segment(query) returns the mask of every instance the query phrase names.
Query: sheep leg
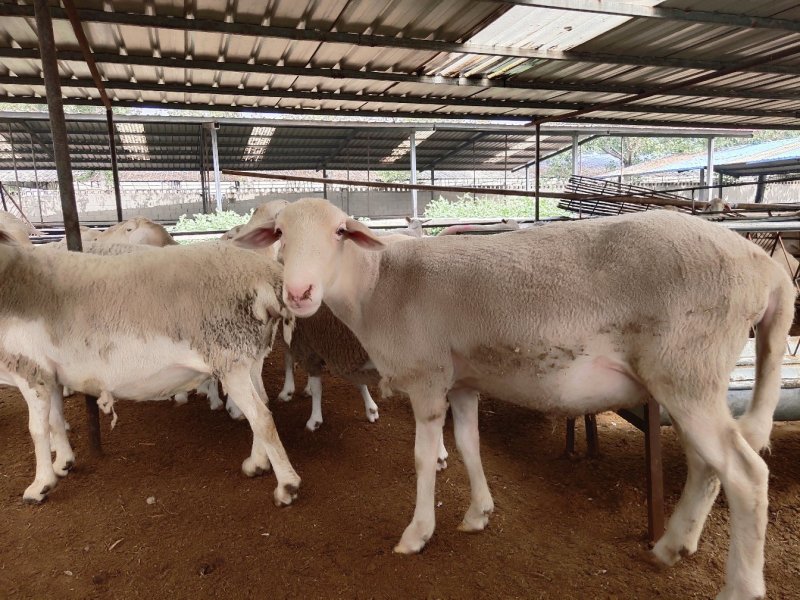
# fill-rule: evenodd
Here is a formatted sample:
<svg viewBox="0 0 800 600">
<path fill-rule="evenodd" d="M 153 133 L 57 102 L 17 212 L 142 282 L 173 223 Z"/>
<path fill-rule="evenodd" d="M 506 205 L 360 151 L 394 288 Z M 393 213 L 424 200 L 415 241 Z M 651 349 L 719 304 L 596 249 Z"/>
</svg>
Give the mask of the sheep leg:
<svg viewBox="0 0 800 600">
<path fill-rule="evenodd" d="M 653 554 L 664 564 L 673 565 L 682 557 L 696 553 L 703 527 L 720 489 L 720 482 L 713 470 L 686 441 L 676 423 L 675 428 L 679 433 L 685 449 L 688 467 L 686 482 L 679 501 L 668 523 L 666 531 L 653 548 Z"/>
<path fill-rule="evenodd" d="M 448 394 L 453 416 L 456 443 L 468 473 L 471 489 L 471 503 L 458 530 L 469 532 L 482 531 L 488 523 L 489 515 L 493 512 L 494 504 L 486 479 L 482 465 L 480 454 L 478 422 L 478 392 L 470 390 L 458 390 Z"/>
<path fill-rule="evenodd" d="M 306 428 L 310 431 L 314 431 L 320 427 L 323 422 L 321 403 L 322 397 L 322 384 L 320 375 L 313 375 L 309 374 L 308 379 L 308 387 L 311 391 L 310 393 L 312 401 L 312 413 L 306 424 Z"/>
<path fill-rule="evenodd" d="M 439 442 L 439 447 L 437 455 L 437 471 L 441 471 L 447 468 L 447 459 L 449 455 L 444 444 L 443 435 L 442 435 Z"/>
<path fill-rule="evenodd" d="M 188 392 L 181 392 L 174 395 L 174 401 L 176 405 L 183 405 L 187 403 L 188 401 Z"/>
<path fill-rule="evenodd" d="M 718 398 L 709 397 L 706 402 L 693 404 L 691 414 L 675 405 L 666 407 L 684 435 L 682 437 L 689 451 L 694 452 L 719 478 L 725 491 L 730 513 L 730 547 L 727 559 L 725 585 L 716 599 L 723 600 L 765 598 L 766 590 L 763 574 L 765 536 L 768 517 L 768 469 L 766 464 L 745 439 L 728 411 L 723 390 Z M 706 491 L 698 494 L 699 500 L 679 501 L 678 519 L 670 519 L 665 544 L 657 547 L 659 557 L 675 558 L 674 550 L 678 545 L 690 551 L 694 541 L 695 529 L 682 527 L 685 521 L 692 518 L 701 523 L 694 526 L 701 530 L 704 513 L 715 485 L 711 485 L 704 469 L 695 474 L 695 486 L 706 485 Z"/>
<path fill-rule="evenodd" d="M 44 390 L 40 387 L 31 388 L 25 380 L 18 380 L 17 385 L 28 406 L 29 420 L 28 425 L 34 446 L 36 462 L 36 470 L 34 482 L 23 493 L 23 501 L 27 503 L 40 503 L 45 500 L 48 492 L 55 488 L 58 482 L 58 478 L 53 468 L 51 455 L 50 432 L 50 410 L 52 394 L 50 390 Z"/>
<path fill-rule="evenodd" d="M 68 438 L 66 423 L 64 418 L 62 390 L 60 386 L 54 386 L 51 392 L 51 400 L 49 418 L 51 441 L 51 446 L 55 451 L 56 455 L 53 465 L 54 471 L 58 476 L 62 477 L 67 475 L 74 465 L 75 457 Z"/>
<path fill-rule="evenodd" d="M 258 442 L 254 435 L 253 443 L 251 449 L 251 456 L 243 461 L 242 469 L 245 475 L 249 477 L 256 477 L 268 473 L 271 468 L 271 464 L 267 455 L 265 446 Z M 268 398 L 261 375 L 263 364 L 263 359 L 255 362 L 251 369 L 250 376 L 254 387 L 260 399 L 266 407 L 268 404 Z"/>
<path fill-rule="evenodd" d="M 406 554 L 419 552 L 432 535 L 435 528 L 435 485 L 438 448 L 441 439 L 446 410 L 446 402 L 444 397 L 431 399 L 415 394 L 410 394 L 416 422 L 415 453 L 415 461 L 417 480 L 416 506 L 412 520 L 405 530 L 400 541 L 394 548 L 394 552 Z"/>
<path fill-rule="evenodd" d="M 219 395 L 218 382 L 215 376 L 208 379 L 198 388 L 198 392 L 204 394 L 208 398 L 210 410 L 219 410 L 225 405 Z"/>
<path fill-rule="evenodd" d="M 247 458 L 241 467 L 247 475 L 247 468 L 260 460 L 261 446 L 265 451 L 275 473 L 278 483 L 274 493 L 274 500 L 277 506 L 289 505 L 296 498 L 300 482 L 300 478 L 294 470 L 280 440 L 272 415 L 253 384 L 249 368 L 240 367 L 224 375 L 224 383 L 229 396 L 242 411 L 249 422 L 253 431 L 255 455 L 251 454 L 249 463 Z"/>
<path fill-rule="evenodd" d="M 295 390 L 295 385 L 293 371 L 293 358 L 288 348 L 284 353 L 284 361 L 285 373 L 284 384 L 282 389 L 277 398 L 282 401 L 287 402 L 291 400 Z"/>
<path fill-rule="evenodd" d="M 358 388 L 364 402 L 367 420 L 371 423 L 373 423 L 379 419 L 378 407 L 371 396 L 369 390 L 366 385 L 359 385 Z"/>
</svg>

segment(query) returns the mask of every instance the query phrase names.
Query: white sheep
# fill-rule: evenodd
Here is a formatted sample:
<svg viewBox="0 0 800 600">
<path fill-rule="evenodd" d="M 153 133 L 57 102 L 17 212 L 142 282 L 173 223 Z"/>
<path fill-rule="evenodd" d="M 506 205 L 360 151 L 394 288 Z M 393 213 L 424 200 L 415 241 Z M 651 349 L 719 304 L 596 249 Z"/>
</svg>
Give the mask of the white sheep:
<svg viewBox="0 0 800 600">
<path fill-rule="evenodd" d="M 452 409 L 456 438 L 471 484 L 471 503 L 459 528 L 466 531 L 484 530 L 494 506 L 480 459 L 478 424 L 478 391 L 542 411 L 579 415 L 639 405 L 652 396 L 668 411 L 688 454 L 687 485 L 665 532 L 652 551 L 657 559 L 669 565 L 696 551 L 703 525 L 723 482 L 730 511 L 731 534 L 725 585 L 718 599 L 764 597 L 763 565 L 767 510 L 768 468 L 757 452 L 767 446 L 780 389 L 783 348 L 794 311 L 795 287 L 783 270 L 758 247 L 723 227 L 688 215 L 659 211 L 557 224 L 491 236 L 446 236 L 387 246 L 368 229 L 326 201 L 307 199 L 288 205 L 274 221 L 238 239 L 239 244 L 260 246 L 281 238 L 284 267 L 283 297 L 287 307 L 299 317 L 313 316 L 323 302 L 354 332 L 382 376 L 382 388 L 409 395 L 416 421 L 417 506 L 395 552 L 417 553 L 432 536 L 435 524 L 434 490 L 437 445 L 441 435 L 447 399 Z M 732 418 L 726 401 L 729 376 L 752 327 L 757 327 L 757 382 L 750 408 L 738 421 Z"/>
<path fill-rule="evenodd" d="M 512 219 L 502 219 L 501 222 L 492 224 L 462 224 L 454 225 L 444 228 L 437 234 L 438 236 L 457 235 L 467 233 L 491 233 L 518 230 L 520 227 L 518 222 Z"/>
<path fill-rule="evenodd" d="M 244 474 L 255 477 L 273 467 L 279 484 L 273 494 L 277 505 L 289 504 L 295 498 L 300 481 L 286 456 L 267 405 L 261 370 L 280 322 L 288 319 L 280 302 L 280 267 L 268 257 L 224 244 L 173 246 L 155 251 L 106 256 L 18 247 L 7 244 L 9 237 L 0 231 L 0 383 L 17 386 L 28 404 L 30 429 L 36 453 L 36 477 L 23 496 L 24 501 L 40 503 L 72 466 L 75 459 L 65 431 L 61 385 L 101 398 L 109 409 L 114 397 L 135 400 L 165 399 L 177 393 L 195 388 L 211 376 L 218 377 L 249 421 L 254 435 L 251 455 L 241 464 Z M 52 433 L 56 459 L 51 463 L 51 442 L 48 433 Z M 104 246 L 100 251 L 113 255 L 114 246 Z"/>
<path fill-rule="evenodd" d="M 25 246 L 32 245 L 30 239 L 30 235 L 35 235 L 39 233 L 27 223 L 5 211 L 0 211 L 0 229 L 6 236 L 9 243 L 13 243 Z"/>
</svg>

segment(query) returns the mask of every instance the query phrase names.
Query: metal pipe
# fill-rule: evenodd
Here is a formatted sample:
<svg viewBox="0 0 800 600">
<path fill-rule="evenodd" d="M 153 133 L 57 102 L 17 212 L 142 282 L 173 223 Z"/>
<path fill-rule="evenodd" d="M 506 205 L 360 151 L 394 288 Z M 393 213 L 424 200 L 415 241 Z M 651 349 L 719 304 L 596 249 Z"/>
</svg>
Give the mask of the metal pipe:
<svg viewBox="0 0 800 600">
<path fill-rule="evenodd" d="M 535 191 L 535 221 L 540 221 L 540 141 L 541 125 L 537 123 L 535 126 Z"/>
<path fill-rule="evenodd" d="M 217 130 L 218 126 L 215 122 L 210 128 L 211 135 L 213 163 L 215 184 L 216 206 L 216 211 L 220 213 L 222 209 L 221 186 L 220 177 L 219 158 L 217 142 Z"/>
<path fill-rule="evenodd" d="M 19 184 L 17 165 L 15 147 L 13 134 L 10 122 L 7 125 L 8 130 L 9 142 L 11 147 L 11 151 L 14 174 L 16 184 L 17 192 L 19 199 L 20 205 L 22 205 L 22 197 L 20 183 Z"/>
<path fill-rule="evenodd" d="M 107 124 L 109 140 L 112 174 L 115 196 L 115 202 L 117 217 L 117 221 L 121 222 L 123 218 L 119 177 L 118 172 L 116 146 L 114 123 L 113 122 L 113 111 L 109 107 L 106 111 Z"/>
<path fill-rule="evenodd" d="M 204 214 L 208 214 L 208 199 L 207 182 L 206 159 L 206 129 L 201 124 L 200 131 L 200 167 L 201 189 L 201 196 L 202 210 Z"/>
<path fill-rule="evenodd" d="M 709 136 L 707 146 L 707 161 L 706 178 L 708 189 L 706 193 L 706 198 L 710 200 L 713 193 L 712 188 L 714 184 L 714 138 Z"/>
<path fill-rule="evenodd" d="M 411 184 L 414 185 L 417 183 L 416 158 L 416 149 L 415 130 L 412 129 L 410 136 L 410 176 Z M 412 217 L 417 218 L 418 214 L 417 195 L 417 191 L 415 188 L 411 190 L 412 202 Z"/>
<path fill-rule="evenodd" d="M 35 154 L 33 143 L 33 136 L 31 132 L 29 132 L 29 137 L 31 148 L 31 156 L 34 173 L 35 184 L 36 188 L 37 200 L 39 214 L 40 218 L 39 220 L 42 225 L 44 224 L 43 218 L 43 214 L 40 190 L 38 177 L 38 173 Z"/>
<path fill-rule="evenodd" d="M 579 135 L 572 135 L 572 175 L 580 175 L 580 154 Z"/>
<path fill-rule="evenodd" d="M 54 154 L 59 186 L 65 231 L 68 249 L 74 251 L 82 251 L 77 209 L 76 205 L 70 158 L 57 63 L 57 55 L 48 0 L 34 0 L 35 17 L 53 141 Z"/>
<path fill-rule="evenodd" d="M 755 199 L 755 203 L 763 203 L 764 196 L 766 184 L 766 178 L 763 174 L 758 176 L 757 186 L 756 191 Z"/>
<path fill-rule="evenodd" d="M 323 198 L 327 200 L 328 198 L 328 186 L 327 182 L 323 182 Z M 323 176 L 323 179 L 327 179 L 327 172 L 326 168 L 323 168 L 322 172 Z"/>
<path fill-rule="evenodd" d="M 5 195 L 3 187 L 2 182 L 0 182 L 0 198 L 2 201 L 3 210 L 7 212 L 8 210 L 6 202 Z"/>
</svg>

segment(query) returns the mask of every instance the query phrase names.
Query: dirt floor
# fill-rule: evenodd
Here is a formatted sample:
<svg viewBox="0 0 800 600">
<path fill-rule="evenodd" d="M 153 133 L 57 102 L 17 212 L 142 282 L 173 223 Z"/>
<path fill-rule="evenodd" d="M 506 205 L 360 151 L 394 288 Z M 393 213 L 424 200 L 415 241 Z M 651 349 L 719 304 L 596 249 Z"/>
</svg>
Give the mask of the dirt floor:
<svg viewBox="0 0 800 600">
<path fill-rule="evenodd" d="M 482 452 L 497 509 L 486 532 L 472 535 L 455 530 L 470 498 L 466 475 L 455 448 L 449 420 L 445 438 L 451 454 L 448 469 L 437 478 L 437 532 L 421 556 L 396 556 L 390 551 L 412 515 L 414 497 L 413 420 L 407 401 L 379 400 L 381 420 L 373 425 L 366 421 L 357 389 L 333 379 L 325 381 L 324 424 L 315 434 L 304 430 L 311 403 L 300 396 L 290 403 L 273 402 L 273 411 L 284 445 L 303 480 L 300 497 L 289 509 L 272 505 L 273 475 L 248 480 L 239 470 L 252 441 L 246 422 L 233 422 L 224 411 L 212 413 L 203 399 L 176 408 L 172 403 L 119 403 L 119 425 L 110 432 L 108 418 L 103 418 L 104 457 L 89 457 L 82 396 L 75 396 L 66 403 L 78 465 L 41 506 L 23 505 L 20 495 L 33 478 L 34 462 L 24 403 L 16 390 L 0 389 L 0 595 L 4 598 L 478 598 L 590 599 L 599 598 L 712 598 L 721 585 L 728 539 L 726 506 L 721 498 L 710 516 L 698 553 L 673 568 L 661 570 L 644 561 L 647 547 L 642 434 L 614 416 L 600 417 L 601 459 L 562 460 L 563 421 L 531 413 L 501 402 L 485 400 L 481 408 Z M 770 598 L 800 598 L 800 424 L 777 424 L 773 439 L 766 573 Z M 664 429 L 667 502 L 670 507 L 676 503 L 685 475 L 684 459 L 672 430 Z M 282 383 L 282 356 L 275 351 L 264 368 L 267 391 L 274 399 Z"/>
</svg>

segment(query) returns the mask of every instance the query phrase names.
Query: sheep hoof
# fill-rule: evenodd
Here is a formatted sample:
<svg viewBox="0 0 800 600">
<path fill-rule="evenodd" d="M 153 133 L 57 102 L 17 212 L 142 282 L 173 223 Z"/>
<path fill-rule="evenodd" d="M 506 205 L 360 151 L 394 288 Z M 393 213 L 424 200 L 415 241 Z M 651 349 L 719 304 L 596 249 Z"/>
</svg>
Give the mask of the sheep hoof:
<svg viewBox="0 0 800 600">
<path fill-rule="evenodd" d="M 275 490 L 274 494 L 274 498 L 276 506 L 281 507 L 289 506 L 298 496 L 299 484 L 299 480 L 297 484 L 286 484 L 282 486 L 278 486 Z"/>
<path fill-rule="evenodd" d="M 249 457 L 242 462 L 242 471 L 245 476 L 252 478 L 258 477 L 267 474 L 271 470 L 271 466 L 269 462 L 265 465 L 258 464 L 255 460 Z"/>
<path fill-rule="evenodd" d="M 374 408 L 370 408 L 367 414 L 367 418 L 370 423 L 375 423 L 379 418 L 379 414 L 377 408 L 373 409 Z"/>
<path fill-rule="evenodd" d="M 306 429 L 309 431 L 313 432 L 317 430 L 322 425 L 322 421 L 320 420 L 318 421 L 312 418 L 306 423 Z"/>
<path fill-rule="evenodd" d="M 437 472 L 441 471 L 446 469 L 448 465 L 446 459 L 441 458 L 437 458 Z"/>
<path fill-rule="evenodd" d="M 55 464 L 53 466 L 56 475 L 60 477 L 64 477 L 73 469 L 74 465 L 74 460 L 69 460 L 62 466 Z"/>
<path fill-rule="evenodd" d="M 279 401 L 287 402 L 291 401 L 293 396 L 293 391 L 282 391 L 278 396 Z"/>
</svg>

